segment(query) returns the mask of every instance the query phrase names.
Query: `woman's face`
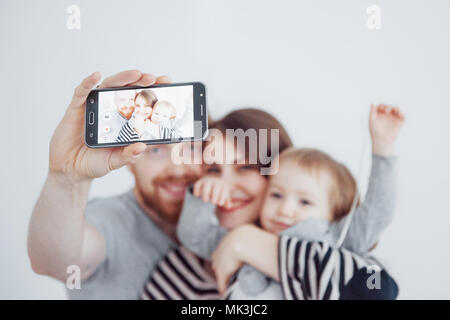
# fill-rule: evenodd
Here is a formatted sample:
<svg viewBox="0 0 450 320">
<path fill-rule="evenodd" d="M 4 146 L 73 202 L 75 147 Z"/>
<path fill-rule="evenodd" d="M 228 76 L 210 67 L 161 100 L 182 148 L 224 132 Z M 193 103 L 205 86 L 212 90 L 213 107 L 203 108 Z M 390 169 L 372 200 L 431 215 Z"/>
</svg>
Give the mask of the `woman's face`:
<svg viewBox="0 0 450 320">
<path fill-rule="evenodd" d="M 227 182 L 231 188 L 231 202 L 232 204 L 230 208 L 226 208 L 218 206 L 216 213 L 221 226 L 227 229 L 232 229 L 246 223 L 254 223 L 259 217 L 261 205 L 264 199 L 265 189 L 267 185 L 267 179 L 260 174 L 259 167 L 243 164 L 211 164 L 206 167 L 206 174 L 218 177 Z M 243 159 L 244 155 L 242 152 L 234 152 L 234 160 Z M 225 149 L 225 151 L 236 150 L 231 142 Z"/>
<path fill-rule="evenodd" d="M 149 118 L 151 116 L 152 112 L 152 107 L 148 101 L 141 95 L 138 95 L 135 100 L 135 112 L 141 115 L 145 118 Z"/>
</svg>

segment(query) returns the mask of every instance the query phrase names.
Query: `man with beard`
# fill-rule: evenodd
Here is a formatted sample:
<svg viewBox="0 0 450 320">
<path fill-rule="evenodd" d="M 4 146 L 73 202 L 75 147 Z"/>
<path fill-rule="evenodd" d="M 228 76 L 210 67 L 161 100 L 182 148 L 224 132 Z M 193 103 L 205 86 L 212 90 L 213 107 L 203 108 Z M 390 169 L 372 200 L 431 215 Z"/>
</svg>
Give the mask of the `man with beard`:
<svg viewBox="0 0 450 320">
<path fill-rule="evenodd" d="M 100 79 L 100 74 L 96 72 L 83 80 L 75 90 L 72 100 L 63 118 L 53 134 L 50 144 L 49 167 L 48 176 L 34 208 L 29 227 L 28 242 L 28 252 L 34 272 L 67 282 L 67 268 L 73 265 L 80 266 L 82 283 L 80 290 L 67 290 L 71 299 L 136 299 L 151 269 L 172 248 L 176 246 L 175 229 L 182 205 L 186 187 L 199 177 L 201 169 L 199 164 L 174 164 L 171 160 L 172 149 L 178 147 L 187 148 L 202 147 L 194 144 L 146 146 L 142 143 L 135 143 L 125 147 L 96 149 L 88 149 L 83 140 L 85 104 L 87 95 Z M 93 180 L 125 165 L 129 167 L 135 178 L 135 188 L 124 194 L 110 198 L 88 201 L 88 193 Z M 147 86 L 156 83 L 169 83 L 168 77 L 157 77 L 135 70 L 120 72 L 104 80 L 100 87 Z"/>
</svg>

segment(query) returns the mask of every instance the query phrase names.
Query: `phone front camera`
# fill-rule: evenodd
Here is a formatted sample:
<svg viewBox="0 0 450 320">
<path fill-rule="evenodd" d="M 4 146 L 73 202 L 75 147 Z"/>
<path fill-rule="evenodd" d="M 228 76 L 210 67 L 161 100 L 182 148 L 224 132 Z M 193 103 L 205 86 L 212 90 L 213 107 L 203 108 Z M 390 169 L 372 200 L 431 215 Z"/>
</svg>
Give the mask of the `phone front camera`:
<svg viewBox="0 0 450 320">
<path fill-rule="evenodd" d="M 94 103 L 94 99 L 92 97 L 90 100 L 91 105 L 92 104 Z"/>
</svg>

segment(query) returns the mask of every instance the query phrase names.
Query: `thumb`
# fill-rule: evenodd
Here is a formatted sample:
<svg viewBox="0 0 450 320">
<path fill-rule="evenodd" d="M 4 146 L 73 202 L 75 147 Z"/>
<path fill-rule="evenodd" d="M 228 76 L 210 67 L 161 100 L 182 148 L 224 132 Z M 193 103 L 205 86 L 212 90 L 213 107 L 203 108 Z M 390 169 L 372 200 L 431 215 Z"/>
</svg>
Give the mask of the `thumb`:
<svg viewBox="0 0 450 320">
<path fill-rule="evenodd" d="M 217 284 L 220 295 L 224 295 L 224 294 L 226 290 L 227 283 L 227 279 L 220 273 L 216 273 Z"/>
<path fill-rule="evenodd" d="M 132 162 L 142 154 L 146 149 L 146 145 L 143 143 L 135 143 L 125 147 L 116 149 L 112 152 L 109 161 L 108 166 L 111 171 L 119 168 Z"/>
</svg>

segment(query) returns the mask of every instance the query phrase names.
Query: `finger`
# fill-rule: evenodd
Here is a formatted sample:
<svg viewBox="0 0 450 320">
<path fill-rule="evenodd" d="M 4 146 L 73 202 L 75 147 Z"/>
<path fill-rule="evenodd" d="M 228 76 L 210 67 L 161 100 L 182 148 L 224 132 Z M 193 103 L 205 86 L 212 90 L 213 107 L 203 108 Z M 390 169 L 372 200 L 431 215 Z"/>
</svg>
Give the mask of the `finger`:
<svg viewBox="0 0 450 320">
<path fill-rule="evenodd" d="M 74 92 L 70 106 L 75 108 L 83 106 L 85 102 L 88 95 L 95 85 L 99 82 L 101 78 L 101 74 L 98 72 L 94 72 L 83 80 L 80 84 L 81 85 L 77 86 Z"/>
<path fill-rule="evenodd" d="M 226 188 L 224 188 L 221 193 L 218 202 L 220 206 L 225 206 L 228 196 L 228 189 Z"/>
<path fill-rule="evenodd" d="M 390 114 L 392 109 L 392 107 L 390 106 L 386 106 L 385 112 L 387 113 L 385 114 Z"/>
<path fill-rule="evenodd" d="M 374 119 L 376 115 L 377 109 L 377 107 L 373 104 L 371 104 L 370 108 L 369 119 Z"/>
<path fill-rule="evenodd" d="M 203 181 L 205 181 L 201 179 L 196 182 L 195 183 L 193 189 L 193 195 L 196 197 L 200 197 L 201 193 L 202 185 L 203 187 Z"/>
<path fill-rule="evenodd" d="M 225 207 L 227 208 L 231 208 L 232 206 L 232 201 L 230 196 L 228 194 L 228 196 L 225 202 Z"/>
<path fill-rule="evenodd" d="M 167 84 L 172 82 L 170 77 L 166 75 L 162 75 L 164 76 L 160 76 L 156 78 L 156 83 L 159 84 Z"/>
<path fill-rule="evenodd" d="M 108 167 L 110 171 L 115 170 L 136 160 L 146 149 L 146 145 L 143 143 L 135 143 L 125 147 L 116 149 L 112 152 L 108 160 Z"/>
<path fill-rule="evenodd" d="M 123 71 L 116 74 L 108 77 L 104 79 L 104 80 L 100 85 L 99 87 L 101 88 L 122 87 L 136 82 L 140 80 L 142 76 L 142 73 L 138 70 L 126 70 L 128 71 Z"/>
<path fill-rule="evenodd" d="M 222 194 L 223 190 L 223 186 L 219 184 L 214 184 L 212 188 L 211 195 L 211 202 L 216 205 L 220 204 L 219 203 L 219 199 L 221 194 Z"/>
<path fill-rule="evenodd" d="M 226 292 L 227 284 L 227 278 L 224 276 L 222 276 L 221 272 L 216 272 L 216 276 L 218 289 L 219 293 L 222 295 Z"/>
<path fill-rule="evenodd" d="M 149 86 L 155 83 L 156 81 L 156 77 L 153 75 L 148 73 L 144 73 L 139 80 L 133 83 L 129 84 L 131 86 Z"/>
<path fill-rule="evenodd" d="M 202 200 L 205 202 L 209 202 L 211 192 L 212 188 L 212 183 L 211 181 L 207 181 L 203 187 L 202 194 Z"/>
</svg>

